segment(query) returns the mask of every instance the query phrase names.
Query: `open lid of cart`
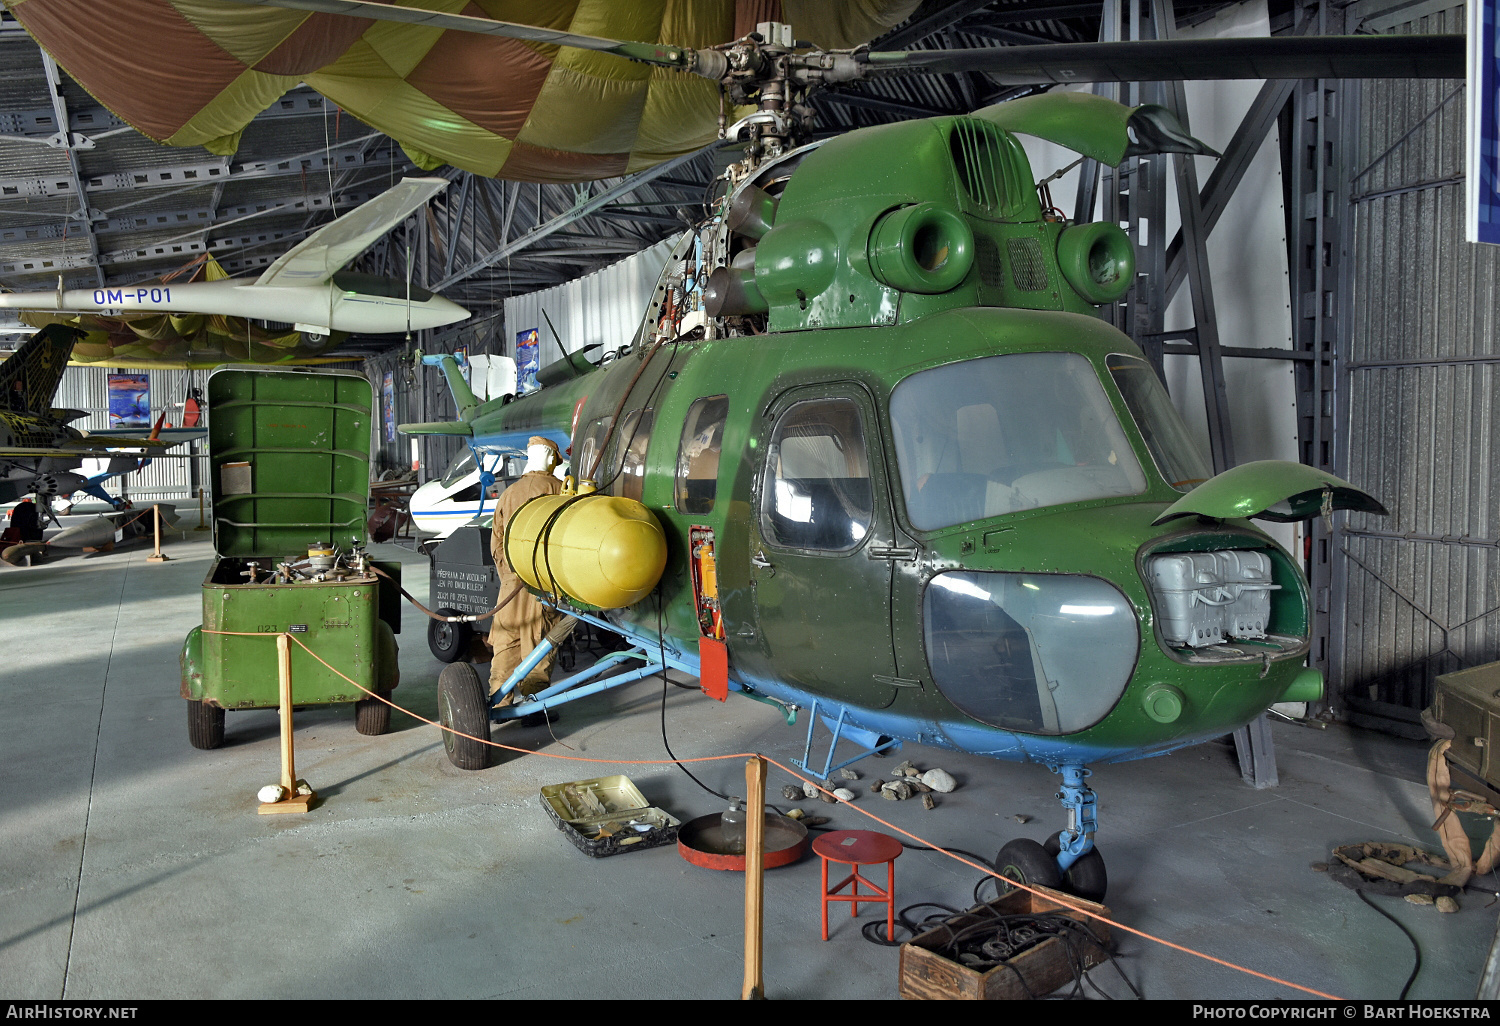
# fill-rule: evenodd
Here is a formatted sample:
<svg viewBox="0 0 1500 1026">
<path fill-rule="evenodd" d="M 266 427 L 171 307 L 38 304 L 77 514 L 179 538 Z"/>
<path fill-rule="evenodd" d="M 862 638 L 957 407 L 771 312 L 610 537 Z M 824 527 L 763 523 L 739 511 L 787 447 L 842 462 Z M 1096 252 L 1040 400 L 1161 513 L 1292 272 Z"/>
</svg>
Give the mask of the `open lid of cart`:
<svg viewBox="0 0 1500 1026">
<path fill-rule="evenodd" d="M 210 415 L 208 442 L 215 550 L 221 557 L 284 556 L 304 551 L 315 541 L 344 547 L 368 542 L 366 526 L 374 392 L 366 377 L 350 371 L 307 370 L 253 366 L 225 366 L 212 371 L 206 385 Z"/>
</svg>

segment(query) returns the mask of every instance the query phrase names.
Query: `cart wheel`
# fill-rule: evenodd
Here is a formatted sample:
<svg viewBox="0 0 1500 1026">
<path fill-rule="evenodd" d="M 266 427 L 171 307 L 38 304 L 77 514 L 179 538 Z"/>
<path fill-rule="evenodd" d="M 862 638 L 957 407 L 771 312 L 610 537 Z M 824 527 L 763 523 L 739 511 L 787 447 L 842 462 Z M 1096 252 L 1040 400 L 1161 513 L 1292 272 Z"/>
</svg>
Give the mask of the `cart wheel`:
<svg viewBox="0 0 1500 1026">
<path fill-rule="evenodd" d="M 1092 847 L 1089 852 L 1074 862 L 1062 876 L 1061 888 L 1067 892 L 1089 901 L 1102 903 L 1107 889 L 1107 876 L 1104 861 L 1096 846 Z M 1054 859 L 1061 849 L 1060 834 L 1054 834 L 1044 843 L 1044 851 Z"/>
<path fill-rule="evenodd" d="M 391 706 L 373 697 L 355 701 L 355 723 L 357 732 L 363 735 L 376 736 L 383 735 L 389 731 L 391 712 Z M 385 693 L 381 696 L 389 699 L 389 693 Z"/>
<path fill-rule="evenodd" d="M 443 727 L 443 743 L 450 762 L 458 768 L 469 770 L 486 769 L 489 760 L 490 746 L 484 743 L 490 739 L 489 704 L 485 688 L 475 668 L 470 663 L 458 662 L 449 665 L 441 672 L 438 683 L 439 722 Z"/>
<path fill-rule="evenodd" d="M 195 700 L 187 700 L 188 733 L 190 744 L 197 749 L 206 750 L 216 749 L 223 744 L 224 736 L 225 712 L 223 708 Z"/>
<path fill-rule="evenodd" d="M 473 635 L 472 625 L 468 623 L 452 623 L 429 619 L 428 634 L 428 643 L 433 655 L 441 662 L 452 663 L 461 660 L 468 650 L 470 640 Z M 435 611 L 440 615 L 448 616 L 461 615 L 458 611 L 446 608 Z"/>
<path fill-rule="evenodd" d="M 1054 857 L 1047 853 L 1043 845 L 1031 839 L 1021 838 L 1012 840 L 1003 846 L 996 857 L 995 868 L 1000 875 L 1030 886 L 1057 888 L 1060 882 L 1060 872 Z"/>
</svg>

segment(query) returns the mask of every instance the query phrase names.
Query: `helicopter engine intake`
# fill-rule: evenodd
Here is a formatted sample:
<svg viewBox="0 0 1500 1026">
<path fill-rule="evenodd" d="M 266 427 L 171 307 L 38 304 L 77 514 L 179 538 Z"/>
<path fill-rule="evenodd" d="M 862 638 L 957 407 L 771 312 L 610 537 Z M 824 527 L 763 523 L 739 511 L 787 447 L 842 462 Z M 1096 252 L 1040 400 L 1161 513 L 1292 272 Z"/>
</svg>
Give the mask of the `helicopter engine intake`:
<svg viewBox="0 0 1500 1026">
<path fill-rule="evenodd" d="M 1111 303 L 1122 299 L 1134 282 L 1136 262 L 1133 244 L 1124 231 L 1111 221 L 1071 225 L 1060 234 L 1057 244 L 1058 263 L 1063 277 L 1084 299 L 1095 304 Z"/>
<path fill-rule="evenodd" d="M 892 211 L 882 216 L 871 230 L 868 252 L 871 274 L 881 283 L 905 292 L 939 294 L 957 287 L 968 274 L 974 260 L 974 235 L 968 224 L 955 212 L 930 201 Z"/>
</svg>

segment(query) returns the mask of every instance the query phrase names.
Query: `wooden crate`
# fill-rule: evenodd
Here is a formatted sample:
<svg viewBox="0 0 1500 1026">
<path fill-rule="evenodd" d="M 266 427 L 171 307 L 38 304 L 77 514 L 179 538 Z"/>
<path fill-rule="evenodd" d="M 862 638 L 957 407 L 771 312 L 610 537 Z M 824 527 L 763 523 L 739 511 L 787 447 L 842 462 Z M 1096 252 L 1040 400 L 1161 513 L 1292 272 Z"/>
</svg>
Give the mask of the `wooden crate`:
<svg viewBox="0 0 1500 1026">
<path fill-rule="evenodd" d="M 1068 952 L 1061 938 L 1051 937 L 1005 963 L 982 973 L 935 952 L 947 939 L 948 931 L 940 927 L 917 936 L 900 947 L 900 997 L 916 999 L 1010 1000 L 1041 997 L 1074 980 Z M 1107 916 L 1111 914 L 1105 906 L 1053 891 L 1045 891 L 1057 900 L 1018 890 L 987 903 L 987 907 L 1001 914 L 1056 911 L 1085 922 L 1106 946 L 1110 937 L 1108 925 L 1067 907 L 1064 902 Z M 1080 946 L 1075 940 L 1075 950 L 1080 951 L 1085 969 L 1106 960 L 1106 953 L 1100 948 L 1085 941 Z M 970 913 L 950 920 L 959 928 L 981 921 L 983 915 Z"/>
</svg>

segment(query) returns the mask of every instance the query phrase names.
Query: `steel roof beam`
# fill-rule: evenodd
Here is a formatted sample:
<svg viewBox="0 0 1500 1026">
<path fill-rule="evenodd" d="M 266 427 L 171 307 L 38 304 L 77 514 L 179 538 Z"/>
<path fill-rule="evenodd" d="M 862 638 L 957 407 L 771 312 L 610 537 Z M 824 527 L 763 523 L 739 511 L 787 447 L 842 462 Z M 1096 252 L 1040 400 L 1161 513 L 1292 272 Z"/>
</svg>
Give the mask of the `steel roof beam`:
<svg viewBox="0 0 1500 1026">
<path fill-rule="evenodd" d="M 59 123 L 55 112 L 48 106 L 29 109 L 0 111 L 0 135 L 34 138 L 38 141 L 56 136 L 59 131 Z M 136 130 L 103 106 L 68 108 L 68 131 L 82 135 L 87 144 L 100 137 L 96 134 L 91 137 L 89 133 L 114 132 L 121 129 Z M 284 95 L 256 116 L 256 121 L 272 120 L 321 114 L 324 97 L 309 88 L 300 88 Z"/>
<path fill-rule="evenodd" d="M 618 208 L 606 208 L 599 213 L 611 219 L 619 219 L 647 224 L 651 224 L 668 227 L 684 228 L 688 226 L 681 220 L 661 214 L 654 214 L 638 211 L 625 210 Z"/>
<path fill-rule="evenodd" d="M 78 155 L 70 148 L 67 153 L 73 195 L 77 198 L 80 226 L 86 239 L 91 262 L 97 266 L 99 258 L 97 240 L 90 224 L 91 211 L 85 197 Z M 41 55 L 50 98 L 57 124 L 64 127 L 69 124 L 68 112 L 62 93 L 61 76 L 58 67 L 50 54 L 42 50 Z M 101 267 L 97 273 L 99 284 L 104 284 L 105 276 Z"/>
<path fill-rule="evenodd" d="M 98 269 L 98 261 L 96 257 L 80 253 L 63 256 L 38 257 L 13 259 L 0 262 L 0 273 L 12 275 L 51 274 L 60 270 L 88 267 Z M 99 284 L 105 284 L 102 269 L 96 276 Z"/>
<path fill-rule="evenodd" d="M 1049 44 L 1065 41 L 1055 36 L 1041 35 L 983 23 L 967 23 L 958 30 L 969 35 L 991 39 L 1007 44 L 1024 45 Z"/>
<path fill-rule="evenodd" d="M 354 170 L 378 161 L 384 163 L 397 148 L 393 142 L 383 148 L 326 156 L 324 148 L 290 157 L 244 163 L 231 172 L 229 159 L 221 159 L 92 176 L 74 181 L 62 176 L 27 175 L 0 179 L 0 198 L 11 196 L 30 198 L 75 195 L 82 183 L 82 190 L 89 194 L 173 186 L 192 188 L 224 181 L 240 181 L 325 172 L 330 166 Z M 360 139 L 334 145 L 331 149 L 336 150 L 381 135 L 373 133 Z"/>
<path fill-rule="evenodd" d="M 944 30 L 988 5 L 991 0 L 926 0 L 901 27 L 870 44 L 872 50 L 896 50 L 908 48 L 911 44 Z"/>
<path fill-rule="evenodd" d="M 594 197 L 555 217 L 544 224 L 540 224 L 514 241 L 501 244 L 484 257 L 465 268 L 448 275 L 429 287 L 438 292 L 516 253 L 534 246 L 537 242 L 598 211 L 647 184 L 661 180 L 671 172 L 689 163 L 712 148 L 707 148 L 680 156 L 623 179 Z M 702 189 L 702 184 L 690 188 Z"/>
<path fill-rule="evenodd" d="M 862 93 L 830 90 L 817 95 L 814 102 L 827 101 L 846 106 L 877 111 L 910 118 L 921 118 L 969 112 L 940 109 L 905 101 Z"/>
</svg>

